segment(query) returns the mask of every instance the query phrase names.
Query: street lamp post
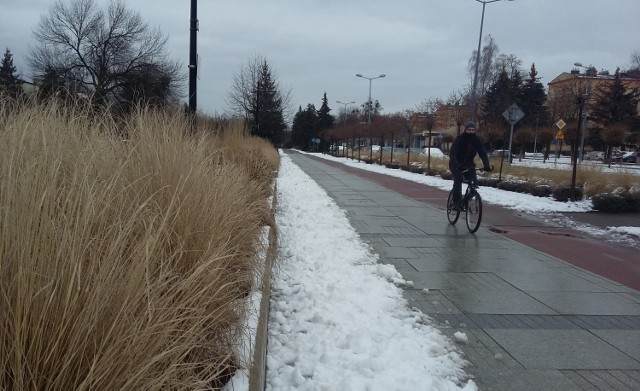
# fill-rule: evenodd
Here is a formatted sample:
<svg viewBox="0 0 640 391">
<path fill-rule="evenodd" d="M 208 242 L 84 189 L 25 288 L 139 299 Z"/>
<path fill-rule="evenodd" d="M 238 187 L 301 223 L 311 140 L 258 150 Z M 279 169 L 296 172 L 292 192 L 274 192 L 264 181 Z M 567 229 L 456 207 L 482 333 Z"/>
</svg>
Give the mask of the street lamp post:
<svg viewBox="0 0 640 391">
<path fill-rule="evenodd" d="M 338 100 L 336 103 L 344 105 L 344 124 L 346 127 L 347 117 L 347 105 L 351 104 L 355 104 L 355 101 L 347 102 L 342 102 Z"/>
<path fill-rule="evenodd" d="M 368 125 L 372 124 L 371 123 L 371 112 L 373 108 L 372 105 L 373 107 L 371 100 L 371 92 L 372 80 L 386 77 L 385 73 L 380 75 L 376 77 L 370 77 L 362 76 L 364 75 L 358 73 L 356 76 L 361 78 L 368 79 L 369 81 L 369 90 L 368 103 L 369 107 L 368 108 Z M 369 137 L 370 153 L 370 157 L 368 158 L 372 159 L 372 151 L 371 134 Z M 382 149 L 380 152 L 382 156 Z"/>
<path fill-rule="evenodd" d="M 386 75 L 384 74 L 380 74 L 379 76 L 373 77 L 368 77 L 364 76 L 361 74 L 356 74 L 357 77 L 363 78 L 369 80 L 369 93 L 368 102 L 369 106 L 368 111 L 368 124 L 372 123 L 371 122 L 371 112 L 373 108 L 372 105 L 373 107 L 371 100 L 371 92 L 372 80 L 386 77 Z M 493 0 L 496 1 L 498 0 Z"/>
<path fill-rule="evenodd" d="M 344 125 L 346 128 L 347 118 L 347 105 L 351 104 L 355 104 L 355 101 L 347 102 L 342 102 L 338 100 L 336 103 L 344 105 Z M 352 160 L 353 158 L 353 148 L 352 150 Z M 357 159 L 360 160 L 360 159 L 361 158 Z"/>
<path fill-rule="evenodd" d="M 475 67 L 473 83 L 472 88 L 472 116 L 474 120 L 477 113 L 477 86 L 479 67 L 480 57 L 480 53 L 482 37 L 483 25 L 486 4 L 496 2 L 502 0 L 490 0 L 486 1 L 480 0 L 476 0 L 477 2 L 482 3 L 482 13 L 479 38 L 477 50 Z M 514 1 L 512 0 L 505 0 L 508 1 Z"/>
<path fill-rule="evenodd" d="M 583 161 L 584 155 L 584 144 L 586 129 L 586 124 L 587 108 L 586 108 L 588 97 L 590 90 L 590 86 L 587 86 L 583 92 L 581 92 L 582 97 L 579 101 L 583 107 L 580 107 L 579 129 L 581 134 L 580 153 L 580 163 L 584 162 Z M 583 66 L 581 62 L 576 62 L 573 66 L 589 69 L 588 67 Z"/>
</svg>

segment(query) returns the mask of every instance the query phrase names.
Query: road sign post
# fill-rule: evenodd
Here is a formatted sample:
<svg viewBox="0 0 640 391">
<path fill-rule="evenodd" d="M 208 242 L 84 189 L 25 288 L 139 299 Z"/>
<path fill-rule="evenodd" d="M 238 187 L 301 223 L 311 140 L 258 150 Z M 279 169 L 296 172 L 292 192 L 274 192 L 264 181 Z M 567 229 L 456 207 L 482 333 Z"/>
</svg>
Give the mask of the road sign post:
<svg viewBox="0 0 640 391">
<path fill-rule="evenodd" d="M 554 138 L 554 141 L 556 145 L 556 153 L 553 155 L 555 156 L 554 161 L 554 166 L 557 167 L 557 160 L 559 156 L 558 156 L 561 149 L 561 145 L 564 140 L 564 135 L 562 131 L 562 130 L 566 125 L 565 121 L 562 120 L 564 119 L 559 119 L 555 124 L 559 129 Z"/>
<path fill-rule="evenodd" d="M 514 124 L 524 117 L 524 113 L 517 104 L 514 103 L 507 109 L 502 113 L 503 117 L 510 123 L 510 133 L 508 153 L 509 161 L 510 165 L 512 162 L 512 146 L 513 130 Z"/>
</svg>

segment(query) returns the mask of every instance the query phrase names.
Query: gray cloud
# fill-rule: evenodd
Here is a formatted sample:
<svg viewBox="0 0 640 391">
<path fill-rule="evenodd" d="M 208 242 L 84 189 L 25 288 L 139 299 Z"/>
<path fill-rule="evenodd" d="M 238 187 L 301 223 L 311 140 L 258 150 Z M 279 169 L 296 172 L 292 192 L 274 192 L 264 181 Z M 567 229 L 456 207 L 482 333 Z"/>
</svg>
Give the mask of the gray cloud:
<svg viewBox="0 0 640 391">
<path fill-rule="evenodd" d="M 234 73 L 256 53 L 268 59 L 283 85 L 292 88 L 294 110 L 309 103 L 319 106 L 323 93 L 327 92 L 330 103 L 337 109 L 336 100 L 364 102 L 368 94 L 368 81 L 354 77 L 357 72 L 371 77 L 385 72 L 387 78 L 373 81 L 372 95 L 379 100 L 387 113 L 413 107 L 428 97 L 446 98 L 453 90 L 460 89 L 469 83 L 466 67 L 468 58 L 477 46 L 482 6 L 474 0 L 372 0 L 368 1 L 256 0 L 214 1 L 200 0 L 198 6 L 200 25 L 198 40 L 200 60 L 198 91 L 198 108 L 209 113 L 223 113 L 227 109 L 225 101 Z M 526 70 L 534 61 L 544 84 L 562 72 L 570 70 L 575 61 L 612 71 L 628 65 L 632 52 L 640 50 L 640 22 L 640 0 L 615 0 L 608 2 L 591 0 L 516 0 L 495 2 L 486 6 L 483 35 L 492 34 L 502 53 L 518 55 Z M 31 76 L 26 63 L 29 46 L 33 46 L 32 31 L 40 18 L 55 2 L 44 0 L 19 1 L 1 0 L 0 45 L 9 47 L 14 54 L 14 61 L 22 75 Z M 169 35 L 169 49 L 173 57 L 183 62 L 186 73 L 188 63 L 189 27 L 189 1 L 161 0 L 136 0 L 126 2 L 129 8 L 139 11 L 147 21 Z M 108 0 L 95 0 L 99 4 L 107 4 Z"/>
</svg>

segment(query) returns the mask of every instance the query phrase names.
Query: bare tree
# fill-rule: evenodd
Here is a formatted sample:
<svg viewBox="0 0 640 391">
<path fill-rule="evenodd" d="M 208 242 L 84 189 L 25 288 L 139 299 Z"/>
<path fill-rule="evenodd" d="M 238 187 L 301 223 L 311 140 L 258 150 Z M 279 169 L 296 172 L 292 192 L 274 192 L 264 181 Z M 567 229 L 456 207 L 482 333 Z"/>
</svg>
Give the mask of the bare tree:
<svg viewBox="0 0 640 391">
<path fill-rule="evenodd" d="M 277 76 L 265 57 L 261 55 L 255 55 L 246 64 L 242 64 L 240 69 L 233 77 L 232 85 L 227 97 L 227 103 L 232 115 L 244 117 L 248 119 L 253 120 L 259 104 L 259 99 L 260 91 L 265 92 L 262 85 L 263 72 L 265 68 L 268 70 L 272 86 L 268 92 L 269 94 L 273 94 L 273 98 L 280 101 L 283 110 L 282 114 L 285 121 L 291 117 L 291 90 L 282 88 Z"/>
<path fill-rule="evenodd" d="M 416 112 L 421 113 L 423 120 L 424 120 L 424 124 L 428 131 L 427 167 L 427 171 L 430 172 L 431 154 L 431 148 L 433 147 L 432 138 L 432 131 L 436 124 L 437 120 L 437 114 L 438 110 L 443 103 L 439 98 L 430 98 L 422 101 L 416 108 Z"/>
<path fill-rule="evenodd" d="M 486 45 L 481 49 L 476 90 L 477 97 L 483 95 L 488 88 L 494 81 L 496 77 L 496 63 L 499 51 L 498 47 L 491 35 L 487 35 L 485 39 Z M 473 83 L 477 57 L 477 51 L 474 50 L 468 62 L 468 72 L 470 76 L 471 84 Z"/>
<path fill-rule="evenodd" d="M 501 70 L 505 69 L 510 79 L 513 79 L 517 74 L 521 74 L 521 75 L 525 73 L 522 67 L 522 61 L 514 54 L 502 54 L 497 57 L 492 75 L 498 75 Z M 496 80 L 494 79 L 492 82 Z"/>
<path fill-rule="evenodd" d="M 105 10 L 100 9 L 93 0 L 72 0 L 68 5 L 58 0 L 46 15 L 42 16 L 34 34 L 39 45 L 30 53 L 30 62 L 35 75 L 42 75 L 53 69 L 64 77 L 74 89 L 91 95 L 95 104 L 102 106 L 131 99 L 144 100 L 150 92 L 154 94 L 154 98 L 164 100 L 178 98 L 184 78 L 179 72 L 180 64 L 169 60 L 166 50 L 167 37 L 162 34 L 159 29 L 153 29 L 143 21 L 139 13 L 127 9 L 121 0 L 112 0 Z"/>
<path fill-rule="evenodd" d="M 640 70 L 640 50 L 637 50 L 632 53 L 631 57 L 631 61 L 629 67 L 630 70 Z"/>
<path fill-rule="evenodd" d="M 466 101 L 465 96 L 465 92 L 459 91 L 453 91 L 446 100 L 446 104 L 452 108 L 449 113 L 451 118 L 449 120 L 455 123 L 457 135 L 459 135 L 461 127 L 466 119 L 471 115 L 469 113 L 470 109 L 469 105 Z"/>
</svg>

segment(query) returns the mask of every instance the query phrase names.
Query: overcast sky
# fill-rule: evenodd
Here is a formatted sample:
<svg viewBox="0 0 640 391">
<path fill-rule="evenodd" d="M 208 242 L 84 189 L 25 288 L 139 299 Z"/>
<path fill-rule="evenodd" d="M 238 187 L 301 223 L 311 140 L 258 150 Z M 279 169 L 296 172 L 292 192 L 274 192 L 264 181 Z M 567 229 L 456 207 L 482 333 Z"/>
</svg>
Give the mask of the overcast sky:
<svg viewBox="0 0 640 391">
<path fill-rule="evenodd" d="M 291 89 L 293 110 L 312 102 L 318 109 L 325 91 L 334 114 L 343 106 L 335 101 L 364 103 L 368 98 L 369 81 L 355 76 L 357 72 L 371 78 L 384 73 L 388 77 L 372 81 L 372 97 L 379 100 L 386 114 L 412 108 L 431 96 L 446 99 L 452 91 L 461 89 L 470 83 L 467 67 L 468 58 L 477 47 L 483 5 L 475 0 L 374 0 L 360 1 L 338 0 L 200 0 L 198 6 L 200 29 L 198 36 L 199 68 L 198 109 L 210 114 L 221 114 L 229 110 L 226 103 L 233 75 L 255 55 L 265 56 L 283 87 Z M 640 51 L 640 0 L 504 0 L 485 5 L 483 36 L 491 33 L 502 54 L 514 54 L 521 59 L 526 71 L 534 62 L 544 85 L 563 71 L 570 71 L 576 61 L 614 72 L 617 67 L 625 68 L 630 64 L 632 52 Z M 42 14 L 47 13 L 55 0 L 0 0 L 0 47 L 8 47 L 14 55 L 14 62 L 20 74 L 30 80 L 31 72 L 27 64 L 28 49 L 34 45 L 32 32 Z M 172 56 L 184 64 L 185 74 L 188 66 L 190 0 L 128 0 L 127 7 L 140 12 L 147 22 L 169 36 L 168 48 Z M 107 4 L 109 0 L 95 0 L 99 4 Z"/>
</svg>

